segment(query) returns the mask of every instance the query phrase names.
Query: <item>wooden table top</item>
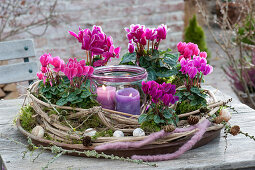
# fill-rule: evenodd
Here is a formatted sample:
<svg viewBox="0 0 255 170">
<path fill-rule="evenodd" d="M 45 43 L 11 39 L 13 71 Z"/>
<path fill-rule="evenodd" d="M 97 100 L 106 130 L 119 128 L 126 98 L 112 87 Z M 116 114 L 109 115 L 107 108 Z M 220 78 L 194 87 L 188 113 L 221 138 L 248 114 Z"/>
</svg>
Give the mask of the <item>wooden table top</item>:
<svg viewBox="0 0 255 170">
<path fill-rule="evenodd" d="M 50 165 L 49 169 L 118 169 L 243 169 L 241 168 L 255 169 L 255 142 L 241 134 L 234 136 L 228 135 L 227 142 L 228 143 L 226 152 L 224 152 L 226 144 L 223 135 L 224 135 L 222 130 L 221 136 L 210 143 L 201 147 L 187 152 L 177 159 L 167 161 L 157 162 L 158 167 L 157 168 L 144 165 L 140 165 L 133 163 L 103 159 L 88 158 L 63 155 Z M 25 159 L 22 159 L 22 152 L 26 150 L 23 146 L 15 144 L 6 139 L 0 138 L 0 154 L 7 169 L 10 170 L 18 170 L 16 169 L 24 170 L 28 169 L 35 170 L 40 169 L 46 165 L 47 163 L 54 155 L 49 152 L 45 152 L 34 162 L 31 160 L 37 155 L 35 154 L 31 158 L 28 153 Z M 14 118 L 18 113 L 23 101 L 22 99 L 17 99 L 13 100 L 4 100 L 0 101 L 0 134 L 4 135 L 19 141 L 26 143 L 27 139 L 19 132 L 13 122 Z M 231 122 L 232 125 L 238 124 L 243 132 L 247 132 L 252 135 L 255 135 L 255 111 L 247 106 L 234 100 L 231 105 L 238 111 L 238 114 L 233 112 Z M 215 93 L 215 94 L 218 99 L 226 99 L 230 97 L 223 94 L 217 90 L 211 88 Z"/>
</svg>

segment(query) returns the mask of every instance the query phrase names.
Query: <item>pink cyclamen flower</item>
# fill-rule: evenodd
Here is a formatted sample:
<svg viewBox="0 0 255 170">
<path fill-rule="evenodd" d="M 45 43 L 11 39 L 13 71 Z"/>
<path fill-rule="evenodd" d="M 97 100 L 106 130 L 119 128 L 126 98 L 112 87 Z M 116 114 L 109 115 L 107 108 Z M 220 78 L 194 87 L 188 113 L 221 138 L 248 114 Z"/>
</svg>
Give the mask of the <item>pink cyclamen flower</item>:
<svg viewBox="0 0 255 170">
<path fill-rule="evenodd" d="M 196 67 L 193 66 L 189 68 L 188 73 L 189 77 L 192 79 L 195 77 L 198 71 Z"/>
<path fill-rule="evenodd" d="M 44 75 L 42 72 L 38 72 L 37 75 L 38 79 L 41 80 L 43 79 Z"/>
<path fill-rule="evenodd" d="M 205 67 L 205 70 L 203 72 L 204 75 L 207 75 L 213 72 L 213 67 L 211 65 L 207 64 Z"/>
<path fill-rule="evenodd" d="M 42 65 L 41 70 L 41 72 L 44 73 L 48 72 L 48 68 L 47 67 L 43 67 Z"/>
<path fill-rule="evenodd" d="M 81 43 L 82 43 L 83 39 L 84 32 L 79 26 L 79 31 L 78 35 L 75 33 L 71 31 L 69 31 L 69 34 L 73 36 Z"/>
<path fill-rule="evenodd" d="M 128 48 L 129 53 L 133 53 L 135 50 L 135 45 L 134 47 L 133 42 L 132 39 L 130 43 L 129 41 Z"/>
<path fill-rule="evenodd" d="M 50 53 L 48 54 L 44 53 L 46 54 L 42 54 L 44 55 L 40 56 L 40 60 L 41 64 L 43 67 L 47 67 L 47 66 L 50 62 L 52 59 L 52 57 Z"/>
<path fill-rule="evenodd" d="M 147 40 L 153 41 L 157 38 L 157 34 L 155 33 L 157 33 L 155 29 L 154 28 L 150 29 L 152 28 L 146 28 L 145 31 L 145 36 Z"/>
<path fill-rule="evenodd" d="M 205 52 L 200 52 L 199 56 L 206 59 L 207 57 L 207 53 Z"/>
<path fill-rule="evenodd" d="M 94 62 L 93 65 L 94 67 L 98 67 L 106 65 L 107 61 L 105 60 L 98 60 Z"/>
<path fill-rule="evenodd" d="M 132 40 L 136 43 L 141 43 L 142 40 L 142 42 L 145 41 L 141 39 L 144 37 L 145 37 L 145 26 L 143 25 L 138 24 L 136 25 L 132 24 L 131 26 L 130 24 L 130 30 L 129 28 L 125 28 L 125 30 L 127 33 L 127 38 L 130 40 L 128 41 Z"/>
<path fill-rule="evenodd" d="M 54 56 L 50 62 L 50 64 L 54 66 L 53 70 L 56 72 L 59 72 L 61 69 L 61 65 L 65 62 L 61 59 L 59 58 L 61 57 L 57 56 L 55 58 Z"/>
<path fill-rule="evenodd" d="M 158 43 L 161 39 L 162 40 L 166 39 L 167 32 L 168 30 L 166 25 L 162 24 L 163 25 L 158 26 L 157 31 L 157 41 Z"/>
<path fill-rule="evenodd" d="M 182 54 L 184 53 L 185 46 L 186 48 L 186 43 L 184 42 L 180 42 L 177 44 L 177 48 L 181 55 Z"/>
</svg>

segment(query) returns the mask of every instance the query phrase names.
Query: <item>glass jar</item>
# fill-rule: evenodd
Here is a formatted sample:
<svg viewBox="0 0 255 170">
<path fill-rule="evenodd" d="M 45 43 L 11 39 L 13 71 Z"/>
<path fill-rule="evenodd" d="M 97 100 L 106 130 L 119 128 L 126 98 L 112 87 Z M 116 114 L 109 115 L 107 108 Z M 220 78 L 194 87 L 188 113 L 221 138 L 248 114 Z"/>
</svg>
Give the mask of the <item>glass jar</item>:
<svg viewBox="0 0 255 170">
<path fill-rule="evenodd" d="M 145 95 L 142 90 L 141 86 L 142 82 L 147 80 L 147 72 L 144 68 L 136 66 L 122 65 L 115 66 L 106 66 L 95 68 L 92 77 L 96 85 L 96 89 L 94 89 L 97 95 L 97 101 L 101 104 L 103 108 L 114 110 L 135 115 L 140 115 L 141 111 L 141 107 L 145 101 Z"/>
</svg>

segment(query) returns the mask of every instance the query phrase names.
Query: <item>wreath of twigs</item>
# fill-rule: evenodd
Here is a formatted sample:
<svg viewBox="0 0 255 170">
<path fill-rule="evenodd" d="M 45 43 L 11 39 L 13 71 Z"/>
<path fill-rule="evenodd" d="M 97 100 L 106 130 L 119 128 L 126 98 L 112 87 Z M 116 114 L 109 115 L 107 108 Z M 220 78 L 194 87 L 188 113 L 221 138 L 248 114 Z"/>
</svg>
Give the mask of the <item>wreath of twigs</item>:
<svg viewBox="0 0 255 170">
<path fill-rule="evenodd" d="M 92 115 L 97 114 L 103 124 L 107 127 L 106 129 L 116 130 L 120 130 L 130 136 L 120 137 L 100 137 L 96 138 L 93 142 L 93 146 L 97 146 L 105 143 L 116 142 L 126 142 L 139 141 L 143 140 L 148 136 L 133 137 L 131 135 L 134 129 L 140 127 L 137 120 L 139 116 L 115 111 L 102 108 L 97 106 L 89 109 L 75 108 L 67 106 L 61 106 L 55 105 L 51 103 L 43 96 L 42 97 L 47 101 L 47 103 L 37 98 L 34 94 L 38 94 L 38 86 L 39 82 L 35 82 L 35 83 L 31 85 L 27 91 L 27 99 L 29 100 L 30 104 L 36 113 L 35 117 L 36 117 L 38 124 L 44 128 L 46 133 L 53 139 L 59 141 L 72 144 L 72 140 L 81 140 L 83 136 L 83 132 L 77 131 L 77 127 L 73 127 L 68 120 L 77 120 L 81 118 L 88 117 Z M 178 115 L 179 118 L 187 117 L 191 115 L 199 115 L 200 120 L 204 117 L 209 117 L 209 115 L 212 115 L 218 111 L 220 107 L 218 107 L 224 105 L 228 102 L 221 101 L 217 101 L 214 95 L 211 91 L 207 90 L 206 91 L 213 100 L 213 102 L 209 103 L 207 107 L 210 110 L 204 114 L 200 109 L 187 113 Z M 167 136 L 150 144 L 159 144 L 168 143 L 174 140 L 193 135 L 196 131 L 196 129 L 188 132 L 178 133 L 174 133 Z M 212 131 L 221 129 L 224 126 L 221 124 L 213 124 L 207 128 L 207 131 Z M 60 124 L 61 114 L 57 109 L 62 109 L 66 112 L 64 119 L 67 125 Z M 46 112 L 44 110 L 45 107 L 54 109 L 59 115 L 50 115 Z M 183 127 L 188 125 L 187 121 L 183 120 L 180 121 L 178 126 Z M 81 124 L 86 123 L 86 119 L 78 126 L 78 128 Z M 145 109 L 142 108 L 143 113 Z"/>
</svg>

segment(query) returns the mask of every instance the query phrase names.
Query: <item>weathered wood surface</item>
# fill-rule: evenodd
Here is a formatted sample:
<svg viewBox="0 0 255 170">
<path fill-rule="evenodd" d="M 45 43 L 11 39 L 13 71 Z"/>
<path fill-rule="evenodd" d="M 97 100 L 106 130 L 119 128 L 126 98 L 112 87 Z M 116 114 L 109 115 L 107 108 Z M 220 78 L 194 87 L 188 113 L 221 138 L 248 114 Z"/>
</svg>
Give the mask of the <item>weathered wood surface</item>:
<svg viewBox="0 0 255 170">
<path fill-rule="evenodd" d="M 78 157 L 63 155 L 52 164 L 51 164 L 49 169 L 125 169 L 241 169 L 245 168 L 250 169 L 255 169 L 255 143 L 253 140 L 249 139 L 242 135 L 233 136 L 229 135 L 228 140 L 227 150 L 224 154 L 225 145 L 225 141 L 223 137 L 218 138 L 207 145 L 187 152 L 177 159 L 169 161 L 157 162 L 158 168 L 156 168 L 119 161 L 115 161 L 103 159 L 87 158 Z M 46 165 L 47 161 L 54 155 L 49 152 L 44 153 L 33 163 L 28 155 L 25 159 L 22 159 L 22 152 L 26 149 L 19 145 L 14 144 L 7 140 L 0 138 L 0 153 L 4 162 L 8 170 L 25 169 L 23 170 L 30 169 L 37 170 Z M 26 144 L 26 139 L 17 129 L 13 123 L 14 118 L 23 102 L 20 98 L 19 100 L 14 100 L 0 101 L 0 133 L 2 134 L 20 141 Z M 255 111 L 248 107 L 234 100 L 232 104 L 239 113 L 240 114 L 233 113 L 231 121 L 232 125 L 239 124 L 242 131 L 250 133 L 251 135 L 255 135 Z M 230 97 L 225 95 L 214 89 L 216 93 L 216 97 L 224 99 Z M 222 131 L 221 136 L 224 135 Z"/>
<path fill-rule="evenodd" d="M 10 41 L 0 42 L 0 61 L 4 60 L 8 60 L 22 58 L 30 57 L 34 57 L 35 55 L 34 47 L 33 42 L 32 40 L 17 40 L 15 41 Z"/>
<path fill-rule="evenodd" d="M 10 83 L 23 81 L 32 80 L 36 79 L 37 65 L 37 63 L 35 62 L 23 62 L 25 63 L 20 63 L 7 65 L 1 66 L 0 69 L 1 76 L 0 77 L 0 84 Z"/>
</svg>

